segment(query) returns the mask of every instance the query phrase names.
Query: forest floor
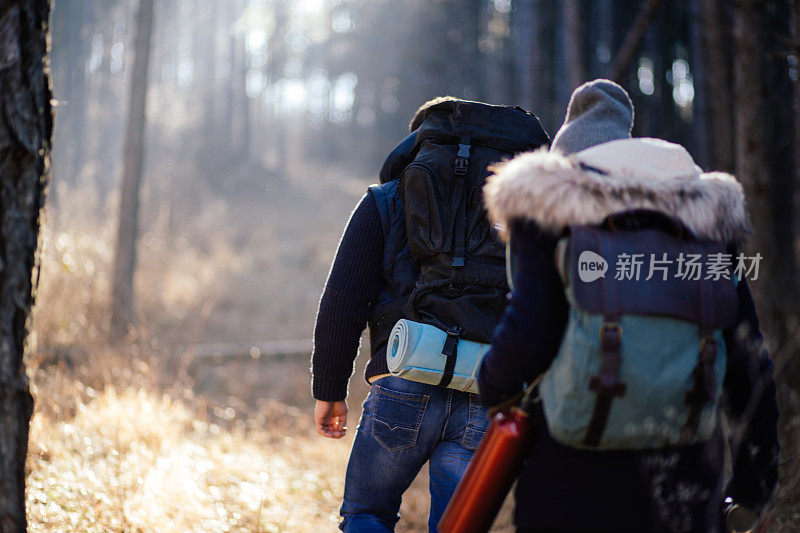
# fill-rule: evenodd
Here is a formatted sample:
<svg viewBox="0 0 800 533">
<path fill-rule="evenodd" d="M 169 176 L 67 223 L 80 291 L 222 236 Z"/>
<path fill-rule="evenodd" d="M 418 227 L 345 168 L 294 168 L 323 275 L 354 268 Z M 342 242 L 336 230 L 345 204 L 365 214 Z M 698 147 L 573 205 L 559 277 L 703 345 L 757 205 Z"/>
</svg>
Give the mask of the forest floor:
<svg viewBox="0 0 800 533">
<path fill-rule="evenodd" d="M 113 244 L 113 203 L 102 203 L 90 190 L 58 189 L 58 206 L 45 214 L 40 280 L 28 368 L 36 404 L 30 434 L 27 485 L 28 516 L 30 531 L 215 531 L 266 531 L 305 532 L 337 531 L 346 465 L 361 403 L 369 388 L 360 376 L 366 360 L 360 355 L 350 389 L 351 429 L 345 438 L 335 441 L 318 436 L 313 425 L 307 354 L 276 361 L 268 358 L 225 361 L 193 359 L 193 343 L 265 341 L 310 338 L 318 298 L 346 218 L 365 190 L 369 180 L 325 175 L 311 168 L 292 181 L 265 182 L 263 190 L 224 201 L 205 197 L 196 217 L 175 227 L 176 206 L 146 201 L 136 283 L 140 327 L 122 346 L 112 349 L 105 344 L 106 313 Z M 405 495 L 398 532 L 426 532 L 429 504 L 427 472 L 423 470 Z M 499 521 L 496 531 L 511 532 L 509 507 Z"/>
<path fill-rule="evenodd" d="M 149 368 L 143 363 L 128 373 L 125 385 L 93 389 L 66 368 L 39 369 L 34 380 L 37 409 L 32 421 L 29 451 L 27 496 L 30 531 L 335 531 L 347 446 L 343 443 L 314 438 L 310 417 L 296 408 L 275 402 L 263 402 L 260 419 L 245 420 L 222 407 L 211 408 L 199 398 L 175 398 L 147 386 Z"/>
<path fill-rule="evenodd" d="M 326 439 L 316 434 L 310 411 L 269 399 L 259 402 L 258 410 L 243 413 L 185 389 L 173 395 L 155 389 L 152 382 L 158 363 L 149 364 L 106 354 L 93 364 L 76 369 L 60 365 L 32 369 L 36 410 L 31 424 L 27 485 L 28 517 L 30 531 L 156 531 L 179 532 L 189 531 L 310 532 L 336 531 L 346 465 L 356 420 L 343 440 Z M 428 511 L 427 472 L 422 472 L 404 498 L 398 532 L 425 532 Z M 509 505 L 492 531 L 511 532 Z M 358 402 L 352 402 L 352 411 L 357 418 Z"/>
<path fill-rule="evenodd" d="M 351 431 L 339 442 L 318 436 L 313 426 L 307 354 L 274 362 L 268 357 L 226 362 L 193 360 L 190 347 L 195 343 L 306 339 L 311 336 L 317 301 L 342 228 L 369 181 L 308 168 L 292 180 L 266 181 L 262 190 L 239 195 L 233 201 L 210 198 L 183 210 L 196 213 L 193 219 L 180 219 L 176 206 L 157 200 L 144 202 L 144 223 L 136 283 L 140 326 L 122 347 L 110 349 L 104 339 L 114 228 L 114 203 L 100 202 L 88 191 L 58 189 L 59 209 L 50 209 L 45 217 L 41 271 L 28 368 L 36 404 L 30 434 L 27 486 L 30 531 L 271 531 L 304 532 L 336 531 L 347 459 L 366 384 L 362 378 L 364 354 L 356 361 L 349 397 Z M 784 449 L 787 475 L 771 531 L 800 531 L 800 502 L 791 500 L 800 478 L 795 451 Z M 427 473 L 422 471 L 404 497 L 398 532 L 426 532 L 428 505 Z M 493 532 L 511 532 L 510 497 Z"/>
</svg>

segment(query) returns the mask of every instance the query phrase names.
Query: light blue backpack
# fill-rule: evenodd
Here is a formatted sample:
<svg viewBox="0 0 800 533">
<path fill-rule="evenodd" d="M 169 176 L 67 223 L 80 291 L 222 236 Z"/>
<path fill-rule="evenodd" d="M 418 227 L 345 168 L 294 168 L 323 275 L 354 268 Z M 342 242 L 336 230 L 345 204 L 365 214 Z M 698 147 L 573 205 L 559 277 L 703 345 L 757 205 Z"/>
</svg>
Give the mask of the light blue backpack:
<svg viewBox="0 0 800 533">
<path fill-rule="evenodd" d="M 706 279 L 707 272 L 694 270 L 687 275 L 687 258 L 725 258 L 723 244 L 683 239 L 658 230 L 618 231 L 596 226 L 575 226 L 557 245 L 556 261 L 564 282 L 569 308 L 568 323 L 558 354 L 538 386 L 550 434 L 563 444 L 579 448 L 607 450 L 659 448 L 670 445 L 695 443 L 710 439 L 717 425 L 718 403 L 726 366 L 726 352 L 721 330 L 735 321 L 737 307 L 736 284 L 726 266 Z M 634 276 L 631 260 L 641 260 L 638 281 Z M 652 272 L 651 261 L 658 267 Z"/>
</svg>

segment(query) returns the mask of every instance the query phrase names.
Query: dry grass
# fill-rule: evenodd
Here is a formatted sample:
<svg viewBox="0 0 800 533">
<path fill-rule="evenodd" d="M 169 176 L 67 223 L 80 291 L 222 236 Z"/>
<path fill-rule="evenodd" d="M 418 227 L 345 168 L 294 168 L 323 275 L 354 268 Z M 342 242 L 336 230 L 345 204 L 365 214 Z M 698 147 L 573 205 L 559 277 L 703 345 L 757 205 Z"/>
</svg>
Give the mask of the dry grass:
<svg viewBox="0 0 800 533">
<path fill-rule="evenodd" d="M 275 185 L 270 191 L 283 197 L 265 209 L 240 204 L 235 217 L 222 204 L 211 202 L 185 230 L 173 235 L 158 212 L 147 219 L 137 274 L 140 328 L 125 347 L 112 350 L 104 344 L 114 223 L 98 221 L 96 200 L 90 190 L 59 189 L 60 210 L 47 212 L 42 237 L 41 275 L 32 340 L 39 354 L 28 362 L 36 404 L 31 427 L 28 468 L 28 512 L 31 531 L 335 531 L 351 437 L 335 442 L 315 435 L 312 423 L 307 361 L 249 361 L 218 365 L 192 364 L 186 369 L 175 363 L 176 347 L 191 341 L 261 339 L 309 336 L 319 293 L 342 226 L 366 183 L 342 180 L 345 186 L 316 187 L 307 199 L 291 185 Z M 425 473 L 407 493 L 400 531 L 426 531 L 428 500 Z M 351 404 L 356 411 L 367 389 L 357 376 L 351 386 Z M 336 223 L 324 224 L 306 214 L 313 203 L 319 216 Z"/>
<path fill-rule="evenodd" d="M 52 406 L 41 405 L 32 419 L 28 469 L 28 509 L 31 531 L 73 530 L 78 531 L 333 531 L 342 483 L 341 465 L 346 459 L 346 448 L 311 437 L 307 421 L 298 420 L 300 415 L 283 406 L 272 406 L 277 410 L 276 425 L 246 431 L 237 426 L 204 421 L 205 415 L 190 403 L 143 388 L 92 390 L 64 376 L 62 371 L 47 376 L 44 387 L 70 388 L 81 394 L 77 397 L 74 417 L 57 416 Z M 36 398 L 40 405 L 49 399 L 39 385 Z"/>
<path fill-rule="evenodd" d="M 272 400 L 263 400 L 253 412 L 239 411 L 184 389 L 177 397 L 158 392 L 151 384 L 156 366 L 106 353 L 90 365 L 74 370 L 63 366 L 33 369 L 36 411 L 31 424 L 27 491 L 29 523 L 32 531 L 254 531 L 318 532 L 336 530 L 346 464 L 353 432 L 341 442 L 316 436 L 309 412 Z M 428 506 L 427 471 L 423 471 L 404 498 L 398 532 L 426 532 Z M 505 510 L 495 531 L 510 532 L 510 508 Z M 366 389 L 356 385 L 354 395 L 361 395 Z M 112 375 L 115 386 L 106 381 Z"/>
<path fill-rule="evenodd" d="M 313 431 L 306 359 L 284 362 L 252 361 L 218 365 L 192 364 L 182 359 L 178 346 L 194 341 L 261 340 L 309 337 L 317 299 L 342 226 L 367 181 L 323 178 L 309 170 L 307 182 L 269 184 L 263 194 L 232 206 L 210 201 L 199 215 L 176 232 L 158 206 L 151 205 L 142 242 L 137 280 L 140 328 L 125 347 L 111 351 L 104 343 L 113 229 L 112 217 L 99 217 L 91 191 L 59 190 L 60 203 L 70 209 L 47 213 L 44 231 L 40 290 L 34 316 L 34 344 L 43 356 L 28 363 L 37 407 L 31 424 L 28 469 L 28 511 L 31 531 L 335 531 L 352 431 L 342 442 L 323 439 Z M 783 443 L 785 462 L 772 531 L 800 531 L 796 437 Z M 429 500 L 426 471 L 422 472 L 404 497 L 398 532 L 426 531 Z M 786 435 L 800 435 L 800 401 L 794 391 L 783 389 L 781 397 Z M 360 376 L 365 361 L 361 358 L 351 385 L 350 406 L 355 414 L 367 389 Z M 494 531 L 511 532 L 511 504 L 508 500 Z M 70 353 L 68 365 L 59 354 Z"/>
</svg>

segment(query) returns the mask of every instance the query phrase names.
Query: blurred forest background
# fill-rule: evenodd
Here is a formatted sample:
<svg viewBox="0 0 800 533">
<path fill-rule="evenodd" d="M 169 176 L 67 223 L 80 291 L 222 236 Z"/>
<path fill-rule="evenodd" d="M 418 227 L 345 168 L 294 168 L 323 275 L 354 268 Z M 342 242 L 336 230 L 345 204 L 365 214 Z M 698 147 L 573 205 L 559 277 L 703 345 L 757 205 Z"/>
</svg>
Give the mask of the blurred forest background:
<svg viewBox="0 0 800 533">
<path fill-rule="evenodd" d="M 783 474 L 772 525 L 776 531 L 800 528 L 800 343 L 797 212 L 800 177 L 800 5 L 790 0 L 133 0 L 53 0 L 51 18 L 51 63 L 56 121 L 49 195 L 44 216 L 40 280 L 29 365 L 36 401 L 29 458 L 28 511 L 32 531 L 67 525 L 80 530 L 209 530 L 314 531 L 334 529 L 349 445 L 314 436 L 307 358 L 316 306 L 342 227 L 386 155 L 404 136 L 416 107 L 440 94 L 522 107 L 538 115 L 552 137 L 562 121 L 570 93 L 581 82 L 598 77 L 613 77 L 629 91 L 637 108 L 634 135 L 657 137 L 684 144 L 704 169 L 733 171 L 744 184 L 756 233 L 746 251 L 763 255 L 759 280 L 752 283 L 768 343 L 776 361 L 782 417 Z M 425 530 L 427 489 L 422 474 L 404 503 L 401 531 Z M 351 434 L 364 393 L 361 355 L 351 385 Z M 510 528 L 507 510 L 496 530 Z"/>
</svg>

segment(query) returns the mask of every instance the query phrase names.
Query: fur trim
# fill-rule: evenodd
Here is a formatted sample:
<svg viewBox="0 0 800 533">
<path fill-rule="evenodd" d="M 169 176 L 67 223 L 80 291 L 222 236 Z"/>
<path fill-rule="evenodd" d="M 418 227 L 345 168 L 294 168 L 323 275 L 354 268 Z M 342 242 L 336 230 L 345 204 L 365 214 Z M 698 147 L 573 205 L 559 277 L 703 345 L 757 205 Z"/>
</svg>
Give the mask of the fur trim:
<svg viewBox="0 0 800 533">
<path fill-rule="evenodd" d="M 746 213 L 742 187 L 733 176 L 721 172 L 701 173 L 692 172 L 688 175 L 665 178 L 642 177 L 630 174 L 602 174 L 583 168 L 576 158 L 542 150 L 527 153 L 492 168 L 494 173 L 483 190 L 490 219 L 506 228 L 513 219 L 525 219 L 535 221 L 542 229 L 558 234 L 571 225 L 589 225 L 601 223 L 608 215 L 632 209 L 649 209 L 662 212 L 680 221 L 700 239 L 724 242 L 741 242 L 751 231 Z"/>
</svg>

